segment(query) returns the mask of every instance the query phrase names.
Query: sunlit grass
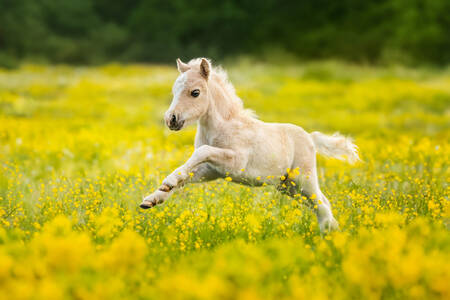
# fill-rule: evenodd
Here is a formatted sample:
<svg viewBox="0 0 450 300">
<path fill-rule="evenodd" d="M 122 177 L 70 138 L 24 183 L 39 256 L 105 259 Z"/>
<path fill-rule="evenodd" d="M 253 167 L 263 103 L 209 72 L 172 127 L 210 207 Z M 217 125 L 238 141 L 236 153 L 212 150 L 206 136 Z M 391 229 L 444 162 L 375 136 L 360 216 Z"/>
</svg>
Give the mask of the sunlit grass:
<svg viewBox="0 0 450 300">
<path fill-rule="evenodd" d="M 326 236 L 320 235 L 315 217 L 300 200 L 280 195 L 273 187 L 248 188 L 223 180 L 205 184 L 187 186 L 162 205 L 143 212 L 137 207 L 143 197 L 158 186 L 163 178 L 192 154 L 195 126 L 174 134 L 164 127 L 162 116 L 171 101 L 170 88 L 177 75 L 175 67 L 110 65 L 94 68 L 51 67 L 26 65 L 17 71 L 0 71 L 0 299 L 121 299 L 125 298 L 212 299 L 309 298 L 365 299 L 372 298 L 445 299 L 450 297 L 449 172 L 450 75 L 444 72 L 350 66 L 337 63 L 320 63 L 290 66 L 242 64 L 230 66 L 230 76 L 247 107 L 254 109 L 262 120 L 295 123 L 309 131 L 318 130 L 328 133 L 336 131 L 353 136 L 364 161 L 352 167 L 339 161 L 318 159 L 321 188 L 332 203 L 342 231 Z"/>
</svg>

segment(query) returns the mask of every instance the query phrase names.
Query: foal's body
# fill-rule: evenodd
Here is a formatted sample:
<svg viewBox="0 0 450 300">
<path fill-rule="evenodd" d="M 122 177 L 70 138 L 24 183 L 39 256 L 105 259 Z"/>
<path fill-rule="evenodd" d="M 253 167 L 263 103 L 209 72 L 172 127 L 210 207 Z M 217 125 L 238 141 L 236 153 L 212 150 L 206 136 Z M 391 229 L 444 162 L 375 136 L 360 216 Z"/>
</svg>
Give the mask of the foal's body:
<svg viewBox="0 0 450 300">
<path fill-rule="evenodd" d="M 315 208 L 321 230 L 336 229 L 338 225 L 332 214 L 330 204 L 319 188 L 316 167 L 316 151 L 329 156 L 340 158 L 345 155 L 351 160 L 358 159 L 356 148 L 349 139 L 337 135 L 330 137 L 317 132 L 309 134 L 300 127 L 291 124 L 265 123 L 253 117 L 251 113 L 243 108 L 242 101 L 237 97 L 231 84 L 227 81 L 226 74 L 221 70 L 212 69 L 208 60 L 196 59 L 187 64 L 177 60 L 180 75 L 173 87 L 174 99 L 165 117 L 167 125 L 173 130 L 181 130 L 187 123 L 197 120 L 198 124 L 194 152 L 188 161 L 165 178 L 160 188 L 152 194 L 146 197 L 141 205 L 142 208 L 149 208 L 167 199 L 176 188 L 188 182 L 206 181 L 229 176 L 235 182 L 250 185 L 270 184 L 279 186 L 281 190 L 291 196 L 301 194 L 307 197 L 318 208 Z"/>
</svg>

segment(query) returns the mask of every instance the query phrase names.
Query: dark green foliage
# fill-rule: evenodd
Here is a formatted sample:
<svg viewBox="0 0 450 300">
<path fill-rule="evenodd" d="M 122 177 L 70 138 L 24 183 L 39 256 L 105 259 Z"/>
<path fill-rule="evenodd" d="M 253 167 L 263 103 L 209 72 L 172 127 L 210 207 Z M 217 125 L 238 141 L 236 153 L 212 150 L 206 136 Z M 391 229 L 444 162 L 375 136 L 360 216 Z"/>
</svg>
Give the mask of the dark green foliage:
<svg viewBox="0 0 450 300">
<path fill-rule="evenodd" d="M 10 67 L 20 60 L 25 60 L 90 64 L 110 61 L 166 62 L 180 56 L 185 59 L 197 56 L 208 56 L 216 59 L 239 54 L 262 55 L 275 48 L 302 58 L 338 58 L 359 62 L 381 62 L 393 60 L 411 64 L 417 63 L 446 64 L 450 62 L 450 1 L 446 0 L 297 0 L 293 1 L 281 0 L 225 0 L 221 1 L 199 0 L 121 0 L 0 0 L 0 65 Z"/>
</svg>

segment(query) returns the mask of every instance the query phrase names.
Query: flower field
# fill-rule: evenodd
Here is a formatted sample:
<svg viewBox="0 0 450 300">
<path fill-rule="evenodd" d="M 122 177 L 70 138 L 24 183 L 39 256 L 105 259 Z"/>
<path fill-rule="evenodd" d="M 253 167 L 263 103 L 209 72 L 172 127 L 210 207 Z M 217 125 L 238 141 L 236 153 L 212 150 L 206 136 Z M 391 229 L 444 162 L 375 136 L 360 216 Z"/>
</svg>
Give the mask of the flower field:
<svg viewBox="0 0 450 300">
<path fill-rule="evenodd" d="M 163 123 L 163 114 L 171 100 L 171 86 L 177 76 L 176 66 L 110 65 L 86 68 L 80 67 L 25 65 L 16 70 L 0 70 L 0 299 L 421 299 L 450 299 L 450 186 L 450 73 L 446 71 L 416 70 L 397 67 L 368 67 L 329 62 L 277 66 L 242 62 L 229 66 L 230 77 L 245 105 L 265 121 L 295 123 L 310 132 L 317 130 L 329 134 L 336 131 L 353 136 L 363 161 L 353 165 L 319 157 L 318 166 L 322 191 L 330 200 L 341 231 L 320 235 L 315 215 L 303 204 L 303 199 L 286 197 L 272 187 L 249 188 L 224 180 L 186 186 L 162 205 L 143 211 L 138 206 L 144 196 L 158 187 L 164 177 L 188 158 L 193 150 L 195 126 L 179 132 L 170 132 Z"/>
</svg>

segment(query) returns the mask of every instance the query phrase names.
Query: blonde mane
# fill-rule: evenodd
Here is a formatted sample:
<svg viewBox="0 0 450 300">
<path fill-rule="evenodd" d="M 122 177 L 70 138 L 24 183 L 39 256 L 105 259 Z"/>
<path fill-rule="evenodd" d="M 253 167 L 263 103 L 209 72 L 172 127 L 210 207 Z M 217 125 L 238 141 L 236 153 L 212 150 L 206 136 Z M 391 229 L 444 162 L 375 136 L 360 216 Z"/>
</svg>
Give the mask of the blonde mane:
<svg viewBox="0 0 450 300">
<path fill-rule="evenodd" d="M 220 66 L 212 66 L 211 61 L 207 59 L 211 66 L 210 80 L 213 84 L 211 86 L 211 92 L 216 102 L 216 106 L 219 112 L 225 119 L 229 119 L 233 117 L 240 116 L 246 118 L 257 118 L 253 110 L 244 108 L 242 99 L 237 95 L 234 87 L 230 81 L 229 81 L 227 72 Z M 199 68 L 202 58 L 196 58 L 189 61 L 188 64 L 191 67 Z"/>
</svg>

